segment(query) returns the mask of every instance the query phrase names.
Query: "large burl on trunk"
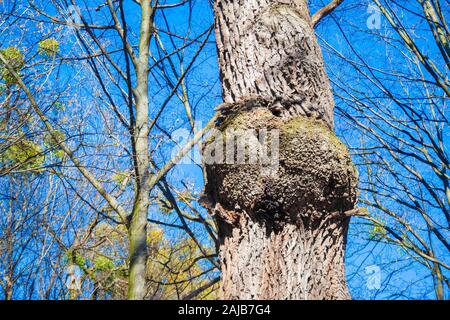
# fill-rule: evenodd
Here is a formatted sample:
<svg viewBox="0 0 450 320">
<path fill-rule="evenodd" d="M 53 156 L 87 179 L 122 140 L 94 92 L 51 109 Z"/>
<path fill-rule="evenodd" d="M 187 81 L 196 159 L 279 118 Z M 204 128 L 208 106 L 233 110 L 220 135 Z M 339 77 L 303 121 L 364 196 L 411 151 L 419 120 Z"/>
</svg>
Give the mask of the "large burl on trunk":
<svg viewBox="0 0 450 320">
<path fill-rule="evenodd" d="M 217 127 L 223 137 L 239 132 L 246 144 L 243 148 L 250 153 L 260 147 L 260 140 L 247 136 L 261 129 L 277 132 L 278 141 L 277 166 L 272 161 L 269 166 L 263 162 L 238 164 L 225 161 L 213 163 L 206 161 L 207 181 L 205 189 L 206 203 L 218 224 L 222 272 L 221 293 L 223 299 L 350 299 L 345 278 L 344 257 L 349 215 L 356 202 L 357 173 L 346 148 L 333 133 L 333 98 L 328 79 L 324 69 L 322 54 L 313 30 L 306 0 L 215 0 L 215 25 L 224 102 L 222 106 L 223 117 Z M 219 139 L 211 139 L 204 150 L 220 150 Z"/>
</svg>

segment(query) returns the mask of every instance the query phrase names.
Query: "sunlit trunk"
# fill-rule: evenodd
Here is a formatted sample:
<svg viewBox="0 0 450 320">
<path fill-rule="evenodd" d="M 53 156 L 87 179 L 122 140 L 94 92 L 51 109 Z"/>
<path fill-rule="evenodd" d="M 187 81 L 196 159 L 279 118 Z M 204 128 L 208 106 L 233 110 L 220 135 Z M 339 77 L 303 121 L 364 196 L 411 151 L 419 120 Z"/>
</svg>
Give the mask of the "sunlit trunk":
<svg viewBox="0 0 450 320">
<path fill-rule="evenodd" d="M 208 163 L 206 192 L 211 210 L 218 222 L 222 271 L 222 299 L 350 299 L 346 284 L 344 266 L 345 245 L 349 218 L 347 213 L 355 207 L 357 174 L 346 148 L 333 133 L 333 97 L 319 46 L 313 30 L 306 0 L 271 1 L 267 0 L 215 0 L 215 22 L 219 61 L 224 101 L 224 120 L 217 127 L 225 136 L 233 130 L 260 129 L 276 130 L 279 137 L 279 149 L 276 169 L 268 169 L 259 164 L 236 164 Z M 259 147 L 250 139 L 245 139 L 250 149 Z M 214 140 L 207 147 L 216 149 L 218 141 Z"/>
</svg>

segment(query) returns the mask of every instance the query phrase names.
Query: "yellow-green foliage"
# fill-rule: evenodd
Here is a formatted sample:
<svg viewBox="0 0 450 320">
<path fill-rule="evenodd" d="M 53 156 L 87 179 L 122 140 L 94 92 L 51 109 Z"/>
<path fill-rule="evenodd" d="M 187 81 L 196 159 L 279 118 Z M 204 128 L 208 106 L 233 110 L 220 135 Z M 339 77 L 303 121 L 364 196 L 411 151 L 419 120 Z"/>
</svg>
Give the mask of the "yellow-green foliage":
<svg viewBox="0 0 450 320">
<path fill-rule="evenodd" d="M 128 177 L 128 173 L 126 172 L 117 172 L 112 175 L 111 178 L 116 184 L 120 186 L 121 185 L 124 183 L 126 178 Z"/>
<path fill-rule="evenodd" d="M 11 46 L 7 48 L 0 50 L 2 55 L 7 62 L 7 63 L 14 71 L 18 73 L 23 67 L 25 63 L 24 56 L 17 47 Z M 16 84 L 17 82 L 16 78 L 10 72 L 4 64 L 0 61 L 0 71 L 1 79 L 6 82 L 7 85 Z"/>
<path fill-rule="evenodd" d="M 42 154 L 42 149 L 39 145 L 32 141 L 24 139 L 14 144 L 7 149 L 3 153 L 0 157 L 0 161 L 3 166 L 17 166 L 17 169 L 28 169 L 39 168 L 43 165 L 45 158 Z"/>
<path fill-rule="evenodd" d="M 99 271 L 108 271 L 114 269 L 115 266 L 112 260 L 104 256 L 99 256 L 95 258 L 94 263 L 94 267 L 93 265 L 94 270 Z"/>
<path fill-rule="evenodd" d="M 64 259 L 67 265 L 68 264 L 74 264 L 81 268 L 84 268 L 86 263 L 86 259 L 78 252 L 71 249 L 70 249 L 66 251 Z"/>
<path fill-rule="evenodd" d="M 59 147 L 59 143 L 65 140 L 65 134 L 62 132 L 58 130 L 53 130 L 53 135 L 49 133 L 47 133 L 44 137 L 44 145 L 49 148 L 52 149 L 52 153 L 56 158 L 60 159 L 64 156 L 64 151 Z M 56 136 L 56 140 L 54 137 L 52 136 Z"/>
<path fill-rule="evenodd" d="M 56 109 L 60 111 L 64 111 L 65 109 L 65 105 L 62 103 L 58 101 L 56 101 L 53 105 Z"/>
<path fill-rule="evenodd" d="M 39 53 L 45 56 L 50 57 L 55 56 L 59 51 L 59 43 L 56 39 L 52 38 L 48 38 L 39 42 L 39 47 L 38 49 Z"/>
<path fill-rule="evenodd" d="M 150 256 L 147 267 L 147 273 L 152 282 L 161 282 L 166 284 L 161 294 L 164 299 L 178 299 L 188 293 L 206 284 L 209 280 L 197 276 L 204 272 L 204 268 L 195 259 L 202 255 L 195 242 L 190 238 L 185 237 L 180 239 L 175 243 L 169 241 L 163 238 L 159 244 L 158 250 Z M 217 286 L 213 286 L 197 297 L 199 299 L 214 299 Z"/>
<path fill-rule="evenodd" d="M 383 239 L 386 235 L 386 230 L 383 224 L 379 223 L 375 223 L 374 222 L 373 227 L 369 232 L 369 238 L 373 240 L 379 240 Z"/>
<path fill-rule="evenodd" d="M 174 239 L 170 240 L 166 238 L 164 230 L 154 226 L 149 228 L 147 238 L 148 253 L 147 270 L 149 293 L 156 296 L 151 296 L 147 298 L 176 299 L 205 284 L 208 280 L 198 276 L 204 272 L 204 267 L 195 259 L 202 255 L 196 244 L 189 238 Z M 83 251 L 83 258 L 77 259 L 84 264 L 81 268 L 89 278 L 96 282 L 99 288 L 98 293 L 101 299 L 102 295 L 111 299 L 124 299 L 127 295 L 127 285 L 128 279 L 127 274 L 129 262 L 128 257 L 128 251 L 129 245 L 126 227 L 100 223 L 95 229 L 91 237 L 91 242 L 86 246 L 92 249 L 77 250 L 77 254 Z M 215 288 L 206 289 L 205 295 Z M 212 253 L 212 248 L 204 248 Z M 213 298 L 213 294 L 209 294 L 207 298 Z"/>
<path fill-rule="evenodd" d="M 147 239 L 147 245 L 148 245 L 150 249 L 154 249 L 155 250 L 159 249 L 160 245 L 162 242 L 164 238 L 164 231 L 158 228 L 153 228 L 148 232 Z"/>
</svg>

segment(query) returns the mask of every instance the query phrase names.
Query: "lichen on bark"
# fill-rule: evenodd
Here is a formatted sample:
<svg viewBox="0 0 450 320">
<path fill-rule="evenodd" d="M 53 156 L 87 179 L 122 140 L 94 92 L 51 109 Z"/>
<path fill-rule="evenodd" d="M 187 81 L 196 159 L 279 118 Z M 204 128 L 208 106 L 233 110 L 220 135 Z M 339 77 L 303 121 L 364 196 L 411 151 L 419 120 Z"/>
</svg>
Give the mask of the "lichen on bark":
<svg viewBox="0 0 450 320">
<path fill-rule="evenodd" d="M 222 270 L 221 297 L 225 299 L 346 299 L 350 297 L 346 285 L 343 259 L 349 218 L 344 213 L 354 208 L 357 196 L 357 173 L 346 147 L 328 126 L 320 120 L 299 116 L 286 120 L 273 114 L 269 107 L 246 108 L 241 106 L 234 114 L 228 115 L 218 128 L 223 136 L 238 129 L 255 129 L 268 128 L 279 131 L 278 170 L 268 170 L 259 162 L 252 164 L 212 163 L 206 165 L 208 180 L 205 187 L 210 210 L 218 224 Z M 215 148 L 216 140 L 212 139 L 205 148 Z"/>
<path fill-rule="evenodd" d="M 315 35 L 306 0 L 215 0 L 215 27 L 224 104 L 219 107 L 223 115 L 216 128 L 221 133 L 208 141 L 205 151 L 220 151 L 222 143 L 238 129 L 242 130 L 243 149 L 255 153 L 262 148 L 258 138 L 258 129 L 278 131 L 278 147 L 276 167 L 272 161 L 251 163 L 206 162 L 205 205 L 216 219 L 218 228 L 222 277 L 221 282 L 221 297 L 225 299 L 350 299 L 346 284 L 344 259 L 347 230 L 350 219 L 348 215 L 354 208 L 357 196 L 357 173 L 346 147 L 333 132 L 333 115 L 334 101 L 319 45 Z"/>
<path fill-rule="evenodd" d="M 294 223 L 306 217 L 314 219 L 333 212 L 344 212 L 353 208 L 356 200 L 357 172 L 352 162 L 347 148 L 323 122 L 305 117 L 299 116 L 286 121 L 272 113 L 269 108 L 257 107 L 252 109 L 240 109 L 234 114 L 229 116 L 218 128 L 223 135 L 225 141 L 230 130 L 233 134 L 237 130 L 258 130 L 265 129 L 276 131 L 279 139 L 276 162 L 270 162 L 271 170 L 267 170 L 261 162 L 236 164 L 223 162 L 207 164 L 206 169 L 209 178 L 206 185 L 206 192 L 214 206 L 217 202 L 225 210 L 241 212 L 257 220 L 270 219 L 280 223 Z M 212 148 L 225 150 L 224 146 L 215 147 L 216 140 L 211 140 L 205 149 Z M 254 147 L 247 138 L 245 141 L 248 148 L 260 148 L 259 142 L 256 138 Z M 233 151 L 239 150 L 237 145 Z"/>
</svg>

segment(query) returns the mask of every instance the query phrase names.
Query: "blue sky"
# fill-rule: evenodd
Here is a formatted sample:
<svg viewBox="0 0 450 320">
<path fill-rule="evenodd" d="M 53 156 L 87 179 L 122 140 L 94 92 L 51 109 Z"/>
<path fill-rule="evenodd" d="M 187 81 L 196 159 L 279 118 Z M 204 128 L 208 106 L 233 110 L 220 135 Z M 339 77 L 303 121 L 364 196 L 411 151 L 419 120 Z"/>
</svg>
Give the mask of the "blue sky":
<svg viewBox="0 0 450 320">
<path fill-rule="evenodd" d="M 336 94 L 337 110 L 353 112 L 349 101 L 344 99 L 349 94 L 342 88 L 346 83 L 355 91 L 359 91 L 373 98 L 375 104 L 388 108 L 400 118 L 404 116 L 397 106 L 380 95 L 380 90 L 342 57 L 347 57 L 363 70 L 370 70 L 380 77 L 391 90 L 403 96 L 407 86 L 409 98 L 419 99 L 423 94 L 420 87 L 408 82 L 400 83 L 396 74 L 410 74 L 411 66 L 405 57 L 407 53 L 398 42 L 398 37 L 382 16 L 370 9 L 369 1 L 347 0 L 334 14 L 323 21 L 316 30 L 322 46 L 327 69 Z M 44 82 L 46 91 L 64 91 L 63 97 L 55 97 L 41 92 L 40 101 L 57 101 L 61 101 L 67 106 L 64 111 L 54 115 L 55 122 L 65 118 L 67 122 L 60 125 L 75 145 L 80 143 L 79 133 L 85 133 L 84 146 L 78 153 L 101 175 L 107 176 L 115 172 L 125 171 L 130 165 L 126 152 L 116 145 L 109 132 L 114 133 L 122 143 L 127 144 L 127 133 L 116 119 L 108 119 L 108 126 L 101 120 L 101 110 L 107 110 L 97 96 L 100 89 L 85 63 L 66 63 L 58 65 L 53 62 L 42 63 L 29 67 L 28 73 L 51 69 L 52 80 Z M 432 281 L 427 270 L 413 261 L 406 252 L 387 244 L 368 240 L 368 231 L 371 227 L 364 224 L 364 220 L 354 219 L 349 232 L 346 265 L 350 290 L 354 299 L 407 298 L 433 298 Z M 185 78 L 190 103 L 196 120 L 205 125 L 221 100 L 221 94 L 213 32 Z M 213 14 L 209 2 L 205 0 L 197 0 L 188 5 L 156 14 L 156 24 L 165 47 L 168 53 L 206 31 L 213 22 Z M 13 25 L 1 34 L 2 48 L 14 44 L 23 50 L 31 62 L 35 58 L 38 39 L 52 35 L 61 42 L 61 57 L 71 57 L 83 51 L 72 30 L 49 24 L 38 24 L 29 20 L 22 26 Z M 162 141 L 162 145 L 155 154 L 155 161 L 160 166 L 170 158 L 175 144 L 164 133 L 173 134 L 178 129 L 191 130 L 180 100 L 175 95 L 168 104 L 158 123 L 159 127 L 152 130 L 153 146 Z M 183 181 L 199 194 L 204 186 L 200 168 L 195 165 L 179 165 L 170 172 L 167 179 L 178 188 L 184 189 Z M 414 27 L 417 41 L 430 57 L 439 57 L 425 25 L 413 14 L 397 7 L 399 15 L 410 27 Z M 171 89 L 167 85 L 160 70 L 156 66 L 151 73 L 149 93 L 152 98 L 149 105 L 151 118 L 155 116 Z M 336 112 L 336 132 L 351 148 L 360 146 L 361 140 L 367 137 L 351 125 L 341 112 Z M 135 43 L 140 18 L 138 6 L 128 1 L 125 7 L 127 22 L 131 39 Z M 177 67 L 182 63 L 185 68 L 194 56 L 203 37 L 172 56 Z M 108 23 L 104 8 L 97 13 L 93 9 L 103 1 L 88 1 L 87 9 L 80 4 L 80 10 L 87 16 L 92 15 L 98 24 Z M 381 288 L 371 289 L 368 283 L 373 266 L 379 267 L 381 274 Z M 127 107 L 117 89 L 108 81 L 112 97 L 123 113 L 127 114 Z M 105 45 L 111 49 L 120 47 L 120 40 L 110 33 L 104 33 Z M 153 40 L 151 49 L 156 61 L 165 55 Z M 122 54 L 113 54 L 114 59 L 124 68 L 124 60 Z M 150 218 L 160 218 L 160 212 L 155 208 L 148 213 Z M 91 190 L 87 189 L 82 191 L 87 198 L 97 201 Z M 367 170 L 362 166 L 360 173 L 362 180 L 367 181 Z M 374 14 L 381 24 L 371 29 Z M 431 173 L 417 164 L 417 168 L 433 179 Z M 47 3 L 48 13 L 57 14 L 52 5 Z M 180 235 L 178 231 L 169 231 L 170 236 L 175 238 Z M 449 261 L 449 252 L 441 251 L 445 261 Z M 313 1 L 313 11 L 320 6 L 320 1 Z M 165 32 L 182 36 L 171 39 Z M 417 108 L 427 113 L 426 103 Z M 166 59 L 163 64 L 168 71 L 171 67 Z M 169 74 L 172 83 L 176 83 L 175 75 Z M 177 221 L 172 217 L 164 217 L 171 222 Z M 359 163 L 360 159 L 355 155 L 354 162 Z M 387 203 L 395 209 L 396 203 Z M 0 183 L 5 186 L 5 180 L 1 178 Z M 84 123 L 80 128 L 74 124 Z M 110 151 L 116 156 L 107 156 Z M 362 197 L 371 197 L 362 193 Z"/>
</svg>

